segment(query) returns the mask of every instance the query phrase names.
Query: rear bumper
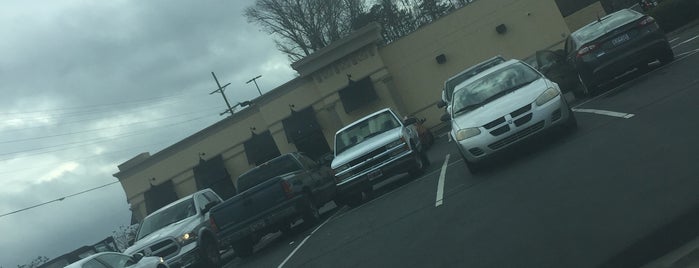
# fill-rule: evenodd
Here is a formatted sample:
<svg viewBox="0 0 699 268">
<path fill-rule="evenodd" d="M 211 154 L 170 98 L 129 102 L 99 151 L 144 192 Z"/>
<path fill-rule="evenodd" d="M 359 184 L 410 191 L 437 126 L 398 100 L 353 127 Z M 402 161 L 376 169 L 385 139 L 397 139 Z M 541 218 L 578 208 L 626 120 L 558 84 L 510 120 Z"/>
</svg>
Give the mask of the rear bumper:
<svg viewBox="0 0 699 268">
<path fill-rule="evenodd" d="M 251 235 L 270 233 L 278 230 L 281 224 L 285 224 L 301 215 L 302 209 L 306 199 L 306 195 L 298 195 L 285 202 L 259 213 L 256 217 L 252 217 L 229 227 L 227 226 L 220 229 L 217 235 L 222 246 L 225 247 L 235 242 Z"/>
<path fill-rule="evenodd" d="M 642 64 L 648 63 L 660 58 L 671 48 L 666 38 L 662 32 L 657 32 L 639 41 L 625 47 L 622 52 L 618 52 L 602 55 L 590 55 L 583 58 L 583 60 L 577 62 L 576 68 L 582 77 L 593 84 L 598 84 L 605 81 L 610 80 Z"/>
</svg>

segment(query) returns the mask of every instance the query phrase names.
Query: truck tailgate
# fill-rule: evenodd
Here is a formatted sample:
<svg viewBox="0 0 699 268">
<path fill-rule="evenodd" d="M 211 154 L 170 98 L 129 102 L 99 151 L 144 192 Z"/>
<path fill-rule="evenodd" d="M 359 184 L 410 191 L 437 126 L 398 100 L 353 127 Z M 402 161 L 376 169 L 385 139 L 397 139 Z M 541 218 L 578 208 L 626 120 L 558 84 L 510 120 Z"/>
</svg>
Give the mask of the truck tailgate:
<svg viewBox="0 0 699 268">
<path fill-rule="evenodd" d="M 287 198 L 285 193 L 281 184 L 282 179 L 279 176 L 268 180 L 245 191 L 227 200 L 213 208 L 211 212 L 211 217 L 213 218 L 220 230 L 232 231 L 228 228 L 232 228 L 239 224 L 255 220 L 255 216 L 266 210 L 284 202 Z"/>
</svg>

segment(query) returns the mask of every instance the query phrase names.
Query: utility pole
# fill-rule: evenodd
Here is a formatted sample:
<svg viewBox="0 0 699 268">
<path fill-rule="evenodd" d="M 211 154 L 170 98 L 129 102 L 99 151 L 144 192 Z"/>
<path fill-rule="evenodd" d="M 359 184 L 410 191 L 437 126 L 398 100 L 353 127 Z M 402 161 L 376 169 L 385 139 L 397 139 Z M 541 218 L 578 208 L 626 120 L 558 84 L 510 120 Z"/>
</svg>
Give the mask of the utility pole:
<svg viewBox="0 0 699 268">
<path fill-rule="evenodd" d="M 223 86 L 221 86 L 214 72 L 211 72 L 212 75 L 218 87 L 218 89 L 210 93 L 210 95 L 216 93 L 216 92 L 220 92 L 228 108 L 227 110 L 219 114 L 222 115 L 226 113 L 230 113 L 230 115 L 233 115 L 233 109 L 230 105 L 224 92 L 226 86 L 230 85 L 230 83 L 228 83 Z"/>
<path fill-rule="evenodd" d="M 258 85 L 256 81 L 257 79 L 261 78 L 261 75 L 259 75 L 247 81 L 246 84 L 249 84 L 250 82 L 254 82 L 255 85 L 257 89 L 259 94 L 260 94 L 260 96 L 262 95 L 261 90 L 260 90 Z"/>
</svg>

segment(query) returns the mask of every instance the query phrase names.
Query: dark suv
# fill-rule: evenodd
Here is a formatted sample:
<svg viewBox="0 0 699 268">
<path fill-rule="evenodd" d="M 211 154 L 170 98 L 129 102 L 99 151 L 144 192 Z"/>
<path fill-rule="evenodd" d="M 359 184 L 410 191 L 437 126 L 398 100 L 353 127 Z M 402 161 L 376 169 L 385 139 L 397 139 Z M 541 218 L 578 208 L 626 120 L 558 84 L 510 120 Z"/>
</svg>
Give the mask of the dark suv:
<svg viewBox="0 0 699 268">
<path fill-rule="evenodd" d="M 539 51 L 536 56 L 538 68 L 545 75 L 563 86 L 569 84 L 570 76 L 577 77 L 581 85 L 577 95 L 589 95 L 594 93 L 600 84 L 626 72 L 631 69 L 636 68 L 643 70 L 647 69 L 648 63 L 658 60 L 662 63 L 671 62 L 674 58 L 674 54 L 664 33 L 659 27 L 654 18 L 629 9 L 623 9 L 597 20 L 572 33 L 566 41 L 564 51 Z M 574 74 L 568 75 L 553 74 L 574 71 Z M 568 81 L 556 81 L 555 77 L 560 77 Z"/>
</svg>

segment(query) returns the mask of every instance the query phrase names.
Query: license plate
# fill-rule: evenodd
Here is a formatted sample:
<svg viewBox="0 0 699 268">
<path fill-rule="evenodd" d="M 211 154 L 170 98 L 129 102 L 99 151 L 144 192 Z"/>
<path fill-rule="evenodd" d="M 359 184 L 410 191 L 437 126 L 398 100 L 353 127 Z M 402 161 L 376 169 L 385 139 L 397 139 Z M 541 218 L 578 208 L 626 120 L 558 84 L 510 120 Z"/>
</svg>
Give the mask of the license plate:
<svg viewBox="0 0 699 268">
<path fill-rule="evenodd" d="M 258 220 L 258 221 L 251 224 L 250 227 L 251 231 L 256 231 L 260 230 L 266 226 L 264 225 L 266 225 L 264 220 Z"/>
<path fill-rule="evenodd" d="M 617 37 L 616 37 L 612 40 L 612 44 L 615 46 L 629 40 L 630 38 L 628 34 L 624 34 Z"/>
<path fill-rule="evenodd" d="M 371 180 L 378 178 L 382 176 L 382 174 L 381 170 L 376 170 L 367 174 L 368 179 Z"/>
</svg>

